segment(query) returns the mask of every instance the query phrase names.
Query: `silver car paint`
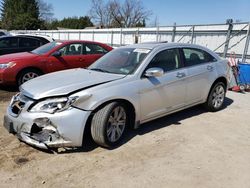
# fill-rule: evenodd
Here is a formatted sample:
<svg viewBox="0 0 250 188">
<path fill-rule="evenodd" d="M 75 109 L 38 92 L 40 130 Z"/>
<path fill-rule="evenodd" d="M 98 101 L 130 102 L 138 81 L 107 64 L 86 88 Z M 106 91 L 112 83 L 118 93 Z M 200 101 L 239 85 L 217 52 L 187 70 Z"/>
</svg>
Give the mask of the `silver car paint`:
<svg viewBox="0 0 250 188">
<path fill-rule="evenodd" d="M 117 75 L 103 73 L 94 71 L 90 71 L 85 69 L 79 69 L 81 68 L 77 69 L 74 69 L 57 72 L 56 72 L 39 77 L 32 80 L 23 84 L 20 89 L 26 92 L 26 95 L 29 95 L 30 98 L 35 99 L 39 99 L 49 97 L 57 96 L 66 95 L 76 90 L 82 89 L 83 88 L 88 87 L 102 83 L 125 77 L 122 75 Z"/>
<path fill-rule="evenodd" d="M 134 74 L 125 76 L 121 75 L 103 73 L 85 70 L 68 70 L 39 77 L 26 83 L 22 87 L 22 91 L 34 99 L 46 98 L 61 95 L 66 95 L 73 92 L 72 96 L 78 96 L 79 98 L 72 109 L 53 114 L 41 113 L 31 113 L 24 109 L 18 117 L 13 117 L 8 110 L 7 116 L 12 120 L 16 129 L 20 128 L 22 123 L 29 129 L 37 118 L 45 117 L 49 118 L 52 124 L 55 125 L 63 139 L 67 141 L 67 146 L 81 146 L 82 137 L 86 122 L 92 111 L 104 103 L 114 100 L 125 100 L 131 103 L 135 110 L 135 121 L 143 123 L 151 120 L 189 107 L 206 101 L 210 89 L 215 80 L 220 77 L 227 77 L 226 71 L 227 67 L 227 62 L 214 53 L 207 49 L 196 45 L 172 43 L 168 44 L 146 44 L 132 45 L 131 47 L 152 49 L 150 53 L 138 68 Z M 162 77 L 152 78 L 144 78 L 143 74 L 148 64 L 157 53 L 165 49 L 174 48 L 180 48 L 182 47 L 194 47 L 208 52 L 216 58 L 218 62 L 206 63 L 201 65 L 179 69 L 165 73 Z M 33 141 L 23 138 L 25 141 L 38 147 L 43 147 Z M 64 145 L 64 144 L 53 145 L 56 147 Z M 180 73 L 185 76 L 178 77 Z M 211 70 L 210 66 L 214 67 Z"/>
<path fill-rule="evenodd" d="M 31 113 L 26 110 L 28 109 L 23 109 L 21 114 L 17 117 L 11 116 L 10 108 L 8 106 L 7 113 L 9 118 L 13 121 L 14 129 L 20 139 L 31 145 L 37 146 L 37 147 L 45 149 L 49 147 L 53 147 L 76 146 L 82 146 L 84 128 L 88 118 L 91 112 L 89 111 L 84 111 L 74 108 L 61 112 L 53 114 L 43 113 Z M 52 142 L 45 143 L 39 142 L 33 139 L 25 133 L 30 133 L 32 126 L 36 120 L 42 118 L 47 118 L 50 120 L 50 124 L 56 129 L 60 138 Z"/>
<path fill-rule="evenodd" d="M 150 56 L 147 56 L 142 64 L 133 75 L 130 75 L 122 79 L 94 87 L 75 94 L 73 95 L 80 96 L 95 93 L 90 99 L 78 105 L 78 107 L 87 110 L 93 110 L 105 102 L 117 99 L 124 99 L 132 103 L 136 111 L 136 121 L 146 122 L 147 120 L 153 120 L 152 116 L 158 117 L 177 109 L 187 108 L 190 105 L 196 105 L 194 104 L 205 102 L 210 89 L 214 81 L 218 78 L 227 76 L 225 69 L 216 71 L 216 66 L 227 67 L 227 63 L 225 60 L 221 60 L 218 55 L 200 46 L 184 44 L 172 44 L 168 46 L 164 45 L 157 46 L 151 53 Z M 202 67 L 197 66 L 179 69 L 174 71 L 168 72 L 161 78 L 141 78 L 148 64 L 157 53 L 165 49 L 171 48 L 175 48 L 178 47 L 195 47 L 206 51 L 213 55 L 218 61 L 212 63 L 215 67 L 210 76 L 206 77 L 203 74 L 198 77 L 203 80 L 197 82 L 195 78 L 198 76 L 188 75 L 188 70 L 190 69 L 197 68 L 207 74 L 211 72 L 206 68 L 210 63 L 202 65 Z M 185 99 L 181 99 L 188 89 L 192 85 L 194 85 L 194 91 L 202 91 L 201 96 L 189 102 L 187 96 Z M 176 74 L 179 72 L 184 72 L 187 77 L 177 79 Z M 159 93 L 165 93 L 168 92 L 168 96 L 159 96 Z M 183 100 L 182 104 L 174 104 L 178 100 Z M 187 80 L 190 80 L 194 82 L 187 86 Z M 157 85 L 153 85 L 154 81 L 160 83 Z M 167 107 L 160 106 L 165 103 Z M 138 48 L 142 48 L 141 44 Z"/>
</svg>

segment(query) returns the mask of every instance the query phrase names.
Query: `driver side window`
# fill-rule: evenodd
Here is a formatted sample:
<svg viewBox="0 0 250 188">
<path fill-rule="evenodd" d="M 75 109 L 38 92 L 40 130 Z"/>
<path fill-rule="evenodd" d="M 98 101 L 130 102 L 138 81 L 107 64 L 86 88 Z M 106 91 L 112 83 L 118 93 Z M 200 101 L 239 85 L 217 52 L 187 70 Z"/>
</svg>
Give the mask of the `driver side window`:
<svg viewBox="0 0 250 188">
<path fill-rule="evenodd" d="M 82 44 L 78 43 L 73 43 L 75 44 L 70 44 L 63 47 L 59 50 L 62 54 L 62 56 L 67 56 L 71 55 L 69 56 L 76 55 L 81 55 L 82 53 Z"/>
<path fill-rule="evenodd" d="M 183 66 L 180 60 L 179 50 L 176 48 L 174 49 L 170 49 L 164 50 L 158 53 L 152 60 L 148 66 L 147 69 L 149 68 L 156 67 L 161 68 L 165 71 L 163 72 L 168 72 L 183 67 Z"/>
</svg>

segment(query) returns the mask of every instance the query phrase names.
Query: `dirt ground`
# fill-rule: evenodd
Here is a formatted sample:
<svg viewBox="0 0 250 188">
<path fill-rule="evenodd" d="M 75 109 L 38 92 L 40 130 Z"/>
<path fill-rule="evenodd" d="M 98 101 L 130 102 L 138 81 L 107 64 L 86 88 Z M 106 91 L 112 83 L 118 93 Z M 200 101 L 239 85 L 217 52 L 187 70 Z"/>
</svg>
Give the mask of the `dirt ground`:
<svg viewBox="0 0 250 188">
<path fill-rule="evenodd" d="M 215 113 L 208 113 L 198 106 L 146 124 L 142 126 L 137 130 L 129 132 L 126 136 L 124 143 L 118 148 L 111 150 L 105 149 L 97 146 L 90 141 L 85 148 L 72 150 L 63 150 L 59 153 L 50 153 L 33 148 L 23 143 L 19 142 L 15 136 L 8 134 L 2 125 L 3 117 L 10 97 L 15 91 L 10 92 L 0 91 L 0 187 L 103 187 L 169 187 L 173 188 L 178 187 L 185 187 L 189 188 L 202 187 L 216 188 L 221 187 L 246 188 L 250 188 L 250 93 L 245 94 L 228 92 L 225 107 L 222 111 Z"/>
</svg>

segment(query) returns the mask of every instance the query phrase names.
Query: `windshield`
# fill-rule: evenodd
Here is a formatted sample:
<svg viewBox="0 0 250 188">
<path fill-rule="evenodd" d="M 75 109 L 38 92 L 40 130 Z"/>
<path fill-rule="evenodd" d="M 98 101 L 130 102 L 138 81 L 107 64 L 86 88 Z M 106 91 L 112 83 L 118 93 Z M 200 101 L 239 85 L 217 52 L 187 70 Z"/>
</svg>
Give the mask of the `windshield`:
<svg viewBox="0 0 250 188">
<path fill-rule="evenodd" d="M 60 45 L 63 43 L 59 42 L 53 41 L 55 42 L 48 43 L 40 47 L 35 49 L 36 50 L 30 51 L 33 53 L 42 55 L 47 53 L 55 47 Z"/>
<path fill-rule="evenodd" d="M 129 48 L 119 48 L 110 52 L 98 60 L 87 69 L 93 70 L 118 74 L 125 74 L 123 75 L 131 74 L 133 73 L 144 59 L 150 51 L 149 49 Z"/>
</svg>

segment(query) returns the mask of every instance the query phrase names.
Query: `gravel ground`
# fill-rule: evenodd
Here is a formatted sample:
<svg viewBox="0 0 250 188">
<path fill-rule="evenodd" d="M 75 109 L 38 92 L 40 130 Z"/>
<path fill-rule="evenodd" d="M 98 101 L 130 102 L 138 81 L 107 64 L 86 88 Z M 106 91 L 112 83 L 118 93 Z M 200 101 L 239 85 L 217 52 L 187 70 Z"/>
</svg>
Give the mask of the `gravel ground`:
<svg viewBox="0 0 250 188">
<path fill-rule="evenodd" d="M 183 187 L 192 188 L 196 187 L 249 188 L 250 184 L 250 93 L 245 94 L 239 93 L 228 92 L 225 107 L 222 111 L 215 113 L 209 113 L 205 111 L 199 106 L 177 113 L 143 125 L 137 130 L 129 132 L 126 136 L 124 143 L 118 148 L 110 150 L 99 147 L 90 141 L 85 148 L 80 149 L 68 150 L 62 150 L 58 153 L 50 153 L 36 149 L 18 141 L 16 137 L 7 133 L 3 126 L 0 127 L 0 187 L 103 187 L 169 187 L 173 188 L 178 187 Z M 2 124 L 3 118 L 10 96 L 16 92 L 15 88 L 7 91 L 0 90 L 0 125 Z"/>
</svg>

